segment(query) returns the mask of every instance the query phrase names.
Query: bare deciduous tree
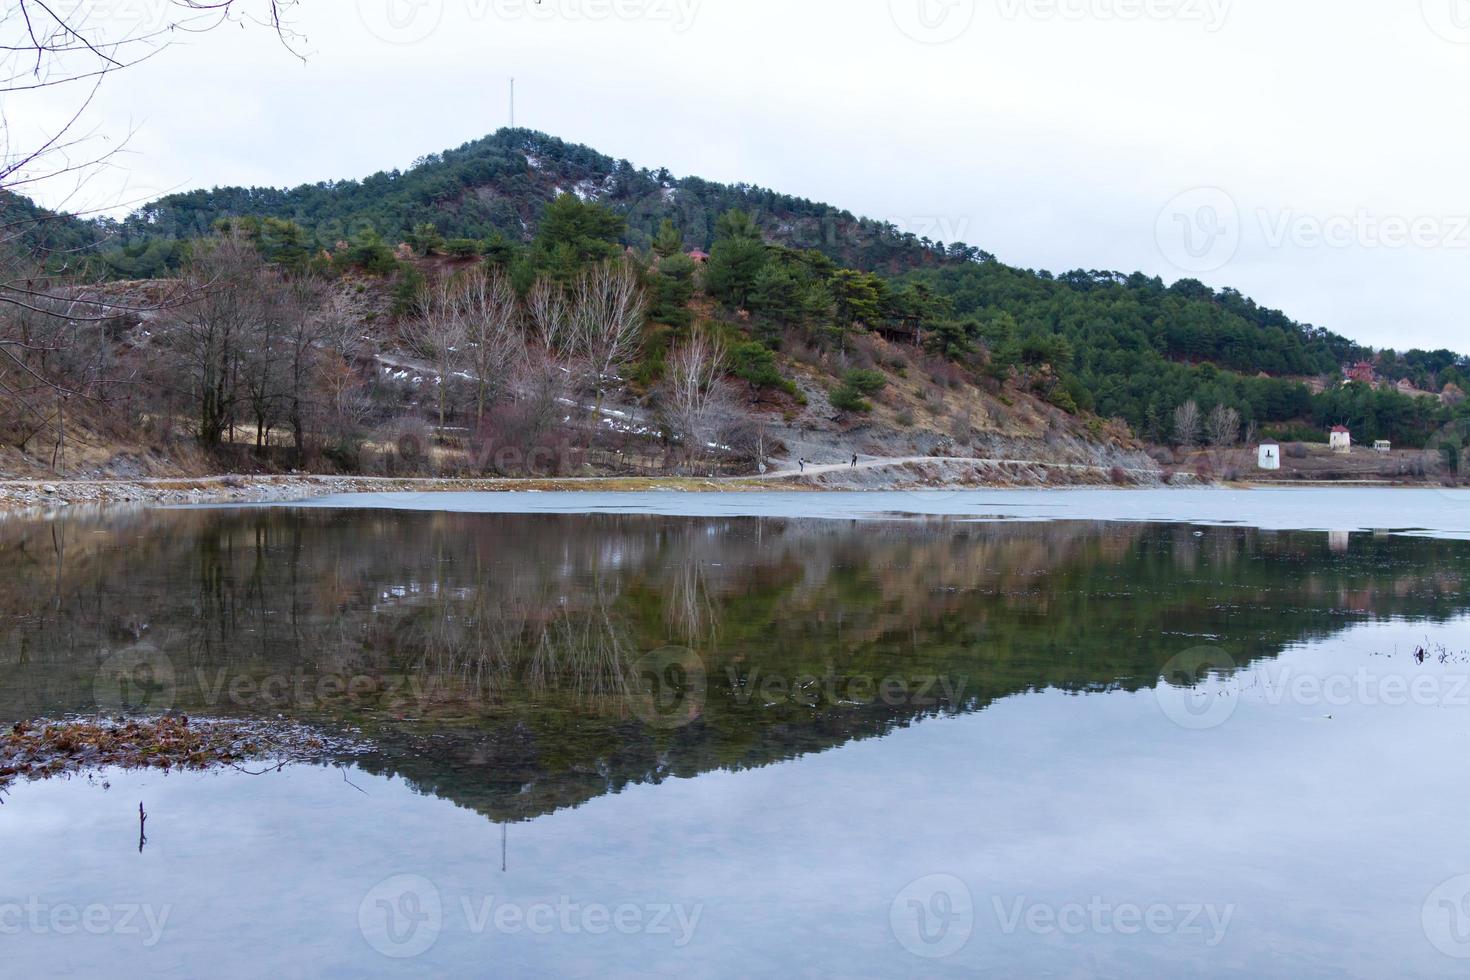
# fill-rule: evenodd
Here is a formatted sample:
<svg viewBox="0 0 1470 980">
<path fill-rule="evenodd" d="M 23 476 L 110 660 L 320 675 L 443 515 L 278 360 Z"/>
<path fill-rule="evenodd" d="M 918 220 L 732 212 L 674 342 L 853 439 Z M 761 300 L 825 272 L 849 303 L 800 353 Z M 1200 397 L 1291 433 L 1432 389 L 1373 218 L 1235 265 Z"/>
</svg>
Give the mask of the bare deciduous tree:
<svg viewBox="0 0 1470 980">
<path fill-rule="evenodd" d="M 234 423 L 241 390 L 242 360 L 263 315 L 263 288 L 267 270 L 250 242 L 230 235 L 200 244 L 184 268 L 183 278 L 193 301 L 182 308 L 176 322 L 167 330 L 164 341 L 177 366 L 176 375 L 183 380 L 196 413 L 199 439 L 208 446 L 218 446 Z"/>
<path fill-rule="evenodd" d="M 722 378 L 726 361 L 726 348 L 722 339 L 708 331 L 696 329 L 688 340 L 676 347 L 667 358 L 663 395 L 665 412 L 669 425 L 683 446 L 686 464 L 692 465 L 714 439 L 718 420 L 729 410 L 730 400 L 729 391 Z"/>
<path fill-rule="evenodd" d="M 1240 440 L 1241 420 L 1239 412 L 1233 408 L 1218 404 L 1210 413 L 1207 423 L 1208 437 L 1212 446 L 1222 449 L 1233 447 Z"/>
<path fill-rule="evenodd" d="M 292 431 L 296 464 L 299 469 L 306 464 L 308 434 L 311 422 L 325 418 L 334 395 L 329 386 L 337 374 L 332 369 L 333 341 L 344 332 L 339 312 L 330 305 L 325 284 L 305 276 L 296 276 L 287 280 L 282 301 L 286 383 L 284 411 Z M 349 362 L 348 378 L 357 377 Z"/>
<path fill-rule="evenodd" d="M 1175 438 L 1179 445 L 1185 448 L 1192 448 L 1198 444 L 1201 428 L 1201 414 L 1198 404 L 1191 400 L 1178 407 L 1174 414 L 1174 432 Z"/>
<path fill-rule="evenodd" d="M 34 438 L 49 428 L 54 435 L 53 464 L 64 454 L 66 405 L 74 396 L 91 397 L 105 386 L 114 348 L 102 336 L 102 323 L 108 318 L 102 305 L 78 291 L 52 295 L 40 288 L 24 305 L 0 305 L 0 423 L 8 440 L 25 452 Z M 36 270 L 31 282 L 44 281 L 46 277 Z"/>
<path fill-rule="evenodd" d="M 565 294 L 561 287 L 547 276 L 538 279 L 527 298 L 525 311 L 529 333 L 537 345 L 550 357 L 570 362 L 575 353 L 575 339 L 572 335 L 570 319 Z"/>
<path fill-rule="evenodd" d="M 635 271 L 629 263 L 620 261 L 604 263 L 583 271 L 574 286 L 570 306 L 570 320 L 584 372 L 585 383 L 594 394 L 595 399 L 591 415 L 594 422 L 599 419 L 606 394 L 620 383 L 618 368 L 636 353 L 641 339 L 646 309 L 646 303 Z"/>
<path fill-rule="evenodd" d="M 476 427 L 483 422 L 487 403 L 493 403 L 508 389 L 510 378 L 526 353 L 525 337 L 519 328 L 516 295 L 508 276 L 501 271 L 476 268 L 460 275 L 454 285 L 465 325 L 469 362 L 476 386 Z"/>
<path fill-rule="evenodd" d="M 437 281 L 424 291 L 420 298 L 417 320 L 410 328 L 409 341 L 419 354 L 430 361 L 436 373 L 438 422 L 441 435 L 446 425 L 450 388 L 463 374 L 468 333 L 459 295 L 451 280 L 445 278 Z"/>
<path fill-rule="evenodd" d="M 289 300 L 275 271 L 262 268 L 257 273 L 258 290 L 252 298 L 254 315 L 241 338 L 239 361 L 243 395 L 249 406 L 250 416 L 255 428 L 255 450 L 262 453 L 286 396 L 285 358 L 287 347 L 286 333 L 290 317 Z"/>
<path fill-rule="evenodd" d="M 117 305 L 85 311 L 78 308 L 79 282 L 76 255 L 51 251 L 49 229 L 67 219 L 58 210 L 78 211 L 73 199 L 126 143 L 123 139 L 100 145 L 87 127 L 86 115 L 102 83 L 111 75 L 151 58 L 183 35 L 203 33 L 227 21 L 267 23 L 290 49 L 296 39 L 283 16 L 298 0 L 161 0 L 150 9 L 151 20 L 119 15 L 118 5 L 51 0 L 13 0 L 0 15 L 0 90 L 7 98 L 0 116 L 0 253 L 0 310 L 11 316 L 26 314 L 61 318 L 61 332 L 71 344 L 86 330 L 89 350 L 97 331 L 119 311 Z M 0 358 L 21 385 L 7 384 L 0 392 L 15 414 L 44 417 L 41 401 L 48 393 L 63 403 L 88 387 L 38 369 L 33 346 L 12 336 L 14 323 L 0 324 Z M 56 124 L 37 133 L 17 132 L 9 120 L 22 113 L 16 103 L 28 93 L 57 88 L 77 91 L 75 102 Z M 51 211 L 33 207 L 14 194 L 41 185 L 65 185 L 61 204 Z"/>
</svg>

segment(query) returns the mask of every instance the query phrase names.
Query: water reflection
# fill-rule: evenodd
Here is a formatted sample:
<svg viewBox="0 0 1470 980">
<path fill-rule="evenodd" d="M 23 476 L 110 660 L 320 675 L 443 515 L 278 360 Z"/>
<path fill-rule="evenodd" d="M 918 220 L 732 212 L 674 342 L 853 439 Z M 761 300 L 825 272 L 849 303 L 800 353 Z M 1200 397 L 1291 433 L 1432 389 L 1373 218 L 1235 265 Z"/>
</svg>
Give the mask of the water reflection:
<svg viewBox="0 0 1470 980">
<path fill-rule="evenodd" d="M 1208 644 L 1241 666 L 1373 617 L 1445 620 L 1463 611 L 1470 551 L 1456 542 L 1359 535 L 1346 553 L 1327 535 L 1165 525 L 873 523 L 774 520 L 253 510 L 137 513 L 121 518 L 61 518 L 0 529 L 1 721 L 97 710 L 267 716 L 362 728 L 380 748 L 357 763 L 503 821 L 527 820 L 622 788 L 715 770 L 757 767 L 885 733 L 929 716 L 977 711 L 1008 695 L 1050 689 L 1073 693 L 1152 687 L 1180 652 Z"/>
</svg>

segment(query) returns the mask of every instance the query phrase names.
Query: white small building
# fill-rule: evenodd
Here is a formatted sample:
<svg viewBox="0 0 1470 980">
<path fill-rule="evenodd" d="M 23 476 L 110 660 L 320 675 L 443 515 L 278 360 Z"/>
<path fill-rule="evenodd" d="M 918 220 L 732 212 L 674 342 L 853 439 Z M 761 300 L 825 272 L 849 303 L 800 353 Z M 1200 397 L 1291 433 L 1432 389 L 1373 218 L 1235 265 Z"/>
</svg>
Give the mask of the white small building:
<svg viewBox="0 0 1470 980">
<path fill-rule="evenodd" d="M 1280 445 L 1273 443 L 1264 443 L 1259 448 L 1258 465 L 1259 469 L 1269 471 L 1276 471 L 1281 469 L 1281 463 L 1282 455 Z"/>
<path fill-rule="evenodd" d="M 1392 443 L 1387 440 L 1379 440 L 1375 442 L 1375 451 L 1382 454 L 1388 454 L 1392 452 Z"/>
<path fill-rule="evenodd" d="M 1335 452 L 1345 454 L 1351 454 L 1352 438 L 1350 430 L 1342 425 L 1332 428 L 1330 439 L 1331 449 Z"/>
</svg>

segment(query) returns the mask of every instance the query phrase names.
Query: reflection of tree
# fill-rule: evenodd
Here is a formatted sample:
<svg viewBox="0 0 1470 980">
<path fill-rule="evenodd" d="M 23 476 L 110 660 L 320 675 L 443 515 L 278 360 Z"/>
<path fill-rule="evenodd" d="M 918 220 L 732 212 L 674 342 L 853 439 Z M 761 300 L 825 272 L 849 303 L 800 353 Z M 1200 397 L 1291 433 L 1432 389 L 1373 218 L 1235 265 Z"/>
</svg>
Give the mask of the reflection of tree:
<svg viewBox="0 0 1470 980">
<path fill-rule="evenodd" d="M 640 781 L 757 765 L 879 734 L 930 714 L 980 709 L 998 697 L 1049 687 L 1078 691 L 1152 686 L 1166 662 L 1205 634 L 1240 662 L 1275 655 L 1288 644 L 1373 616 L 1442 618 L 1463 613 L 1470 552 L 1458 542 L 1363 537 L 1347 555 L 1332 555 L 1323 535 L 1137 526 L 1083 524 L 978 525 L 460 515 L 263 511 L 143 512 L 100 522 L 84 517 L 0 524 L 0 561 L 12 573 L 0 586 L 0 720 L 91 709 L 96 671 L 105 653 L 146 641 L 172 664 L 176 706 L 192 713 L 264 713 L 362 725 L 384 748 L 368 764 L 505 819 L 523 819 Z M 709 689 L 696 723 L 671 732 L 646 729 L 631 700 L 630 672 L 645 654 L 673 644 L 691 647 L 705 660 Z M 935 703 L 876 703 L 822 693 L 815 701 L 742 697 L 751 678 L 772 676 L 845 690 L 851 679 L 946 677 L 958 693 Z M 245 684 L 239 697 L 219 698 L 232 681 L 290 678 L 287 702 Z M 315 682 L 335 677 L 369 682 L 322 688 Z"/>
<path fill-rule="evenodd" d="M 617 711 L 614 702 L 627 697 L 628 666 L 636 659 L 636 643 L 615 609 L 620 596 L 610 584 L 601 581 L 575 609 L 564 603 L 549 607 L 534 606 L 523 599 L 504 604 L 497 590 L 484 583 L 461 595 L 439 594 L 427 599 L 414 627 L 396 642 L 409 655 L 402 666 L 414 682 L 414 693 L 441 709 L 454 703 L 464 707 L 513 704 L 518 696 L 563 695 L 577 707 L 595 712 Z"/>
<path fill-rule="evenodd" d="M 664 615 L 669 627 L 669 636 L 687 645 L 713 644 L 718 634 L 718 613 L 711 595 L 706 571 L 710 563 L 697 547 L 700 538 L 694 536 L 694 545 L 671 566 L 665 585 L 666 595 Z"/>
</svg>

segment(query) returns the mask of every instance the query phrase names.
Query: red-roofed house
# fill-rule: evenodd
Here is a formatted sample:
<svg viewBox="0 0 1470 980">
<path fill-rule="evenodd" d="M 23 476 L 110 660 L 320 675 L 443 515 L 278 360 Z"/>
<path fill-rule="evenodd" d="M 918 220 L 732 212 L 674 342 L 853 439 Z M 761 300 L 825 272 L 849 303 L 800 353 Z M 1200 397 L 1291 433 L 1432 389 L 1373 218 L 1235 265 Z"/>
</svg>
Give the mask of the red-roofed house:
<svg viewBox="0 0 1470 980">
<path fill-rule="evenodd" d="M 704 264 L 710 257 L 708 253 L 700 249 L 696 249 L 688 253 L 688 257 L 698 264 Z"/>
</svg>

